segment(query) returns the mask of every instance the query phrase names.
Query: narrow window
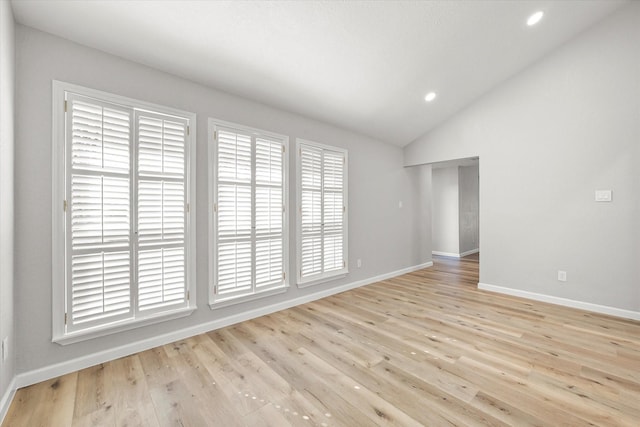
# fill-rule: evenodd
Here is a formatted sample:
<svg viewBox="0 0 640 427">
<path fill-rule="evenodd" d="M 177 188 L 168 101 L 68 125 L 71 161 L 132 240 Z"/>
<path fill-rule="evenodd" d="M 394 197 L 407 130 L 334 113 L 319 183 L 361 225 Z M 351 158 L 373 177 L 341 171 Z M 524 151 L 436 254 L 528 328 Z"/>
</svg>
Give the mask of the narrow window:
<svg viewBox="0 0 640 427">
<path fill-rule="evenodd" d="M 347 151 L 307 141 L 298 140 L 298 163 L 297 190 L 299 207 L 298 224 L 298 245 L 297 249 L 298 269 L 298 285 L 303 286 L 345 275 L 347 271 Z"/>
<path fill-rule="evenodd" d="M 286 274 L 287 258 L 287 236 L 286 157 L 287 137 L 227 123 L 210 121 L 210 129 L 213 148 L 210 163 L 210 175 L 213 179 L 212 210 L 211 222 L 212 236 L 211 279 L 212 283 L 211 302 L 212 306 L 224 305 L 284 291 L 287 286 Z"/>
</svg>

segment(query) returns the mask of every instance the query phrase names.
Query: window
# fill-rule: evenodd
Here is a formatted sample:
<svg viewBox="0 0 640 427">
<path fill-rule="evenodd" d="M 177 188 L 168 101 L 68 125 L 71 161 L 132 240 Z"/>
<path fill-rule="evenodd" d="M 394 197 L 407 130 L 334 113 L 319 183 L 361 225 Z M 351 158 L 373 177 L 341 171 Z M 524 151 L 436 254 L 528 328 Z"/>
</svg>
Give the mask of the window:
<svg viewBox="0 0 640 427">
<path fill-rule="evenodd" d="M 347 264 L 347 151 L 303 140 L 298 140 L 297 194 L 299 206 L 299 212 L 297 226 L 297 236 L 298 286 L 301 287 L 345 275 L 348 271 Z"/>
<path fill-rule="evenodd" d="M 194 220 L 190 207 L 194 186 L 194 179 L 189 167 L 194 154 L 192 148 L 194 137 L 189 130 L 195 127 L 195 115 L 60 82 L 54 82 L 54 227 L 53 340 L 64 344 L 191 313 L 195 307 L 194 241 L 192 237 Z"/>
<path fill-rule="evenodd" d="M 287 285 L 286 277 L 288 254 L 287 153 L 288 137 L 210 119 L 209 130 L 213 148 L 210 152 L 210 179 L 213 183 L 210 223 L 211 237 L 210 280 L 212 285 L 210 302 L 213 308 L 286 291 Z"/>
</svg>

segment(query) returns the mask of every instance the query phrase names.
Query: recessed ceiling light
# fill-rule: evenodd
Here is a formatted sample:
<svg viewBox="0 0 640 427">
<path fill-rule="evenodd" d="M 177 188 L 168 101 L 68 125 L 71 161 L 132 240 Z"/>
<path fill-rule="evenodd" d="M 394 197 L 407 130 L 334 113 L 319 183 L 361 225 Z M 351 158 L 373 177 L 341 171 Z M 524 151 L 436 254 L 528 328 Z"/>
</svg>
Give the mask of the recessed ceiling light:
<svg viewBox="0 0 640 427">
<path fill-rule="evenodd" d="M 425 99 L 426 102 L 430 102 L 434 100 L 436 97 L 437 96 L 435 92 L 430 92 L 426 94 Z"/>
<path fill-rule="evenodd" d="M 529 26 L 533 26 L 540 22 L 544 15 L 544 11 L 538 11 L 533 14 L 527 19 L 527 25 Z"/>
</svg>

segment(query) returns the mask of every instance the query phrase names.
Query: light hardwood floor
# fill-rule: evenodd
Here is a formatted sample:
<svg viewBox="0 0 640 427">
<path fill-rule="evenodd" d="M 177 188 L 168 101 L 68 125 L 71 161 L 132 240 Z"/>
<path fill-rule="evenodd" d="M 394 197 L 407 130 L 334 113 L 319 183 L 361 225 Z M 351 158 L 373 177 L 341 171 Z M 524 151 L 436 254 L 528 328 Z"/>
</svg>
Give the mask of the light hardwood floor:
<svg viewBox="0 0 640 427">
<path fill-rule="evenodd" d="M 434 267 L 395 278 L 103 364 L 19 390 L 2 426 L 358 426 L 389 425 L 412 426 L 584 426 L 640 426 L 640 323 L 476 290 L 478 275 L 477 257 L 459 260 L 436 258 Z"/>
</svg>

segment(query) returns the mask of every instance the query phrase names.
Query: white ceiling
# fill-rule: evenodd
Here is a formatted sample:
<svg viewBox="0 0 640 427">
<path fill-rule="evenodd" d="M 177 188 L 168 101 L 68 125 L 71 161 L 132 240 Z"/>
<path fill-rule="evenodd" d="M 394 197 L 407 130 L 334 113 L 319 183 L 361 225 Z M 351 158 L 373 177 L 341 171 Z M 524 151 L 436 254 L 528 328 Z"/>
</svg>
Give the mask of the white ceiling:
<svg viewBox="0 0 640 427">
<path fill-rule="evenodd" d="M 12 0 L 14 14 L 19 23 L 240 96 L 323 121 L 400 146 L 406 145 L 458 111 L 478 97 L 532 63 L 625 3 L 617 0 L 539 1 L 313 1 L 124 1 Z M 529 28 L 524 21 L 536 10 L 545 10 L 545 18 L 538 26 Z M 438 98 L 428 105 L 423 96 L 431 90 L 438 92 Z"/>
</svg>

